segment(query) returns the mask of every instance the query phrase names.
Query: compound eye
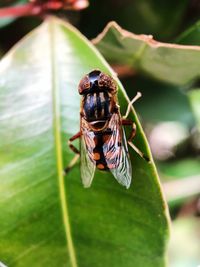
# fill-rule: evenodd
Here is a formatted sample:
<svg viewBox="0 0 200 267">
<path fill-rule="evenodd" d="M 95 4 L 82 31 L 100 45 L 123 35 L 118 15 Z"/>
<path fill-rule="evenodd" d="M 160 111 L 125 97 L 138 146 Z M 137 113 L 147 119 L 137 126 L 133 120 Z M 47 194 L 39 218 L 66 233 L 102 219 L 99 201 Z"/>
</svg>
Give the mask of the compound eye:
<svg viewBox="0 0 200 267">
<path fill-rule="evenodd" d="M 90 88 L 90 80 L 88 76 L 89 75 L 87 75 L 83 77 L 80 82 L 78 88 L 79 94 L 81 94 L 81 95 L 85 93 L 85 91 L 89 90 Z"/>
<path fill-rule="evenodd" d="M 104 87 L 108 89 L 113 94 L 117 92 L 117 86 L 115 80 L 110 76 L 106 74 L 102 73 L 101 72 L 98 82 L 98 86 L 100 87 Z"/>
</svg>

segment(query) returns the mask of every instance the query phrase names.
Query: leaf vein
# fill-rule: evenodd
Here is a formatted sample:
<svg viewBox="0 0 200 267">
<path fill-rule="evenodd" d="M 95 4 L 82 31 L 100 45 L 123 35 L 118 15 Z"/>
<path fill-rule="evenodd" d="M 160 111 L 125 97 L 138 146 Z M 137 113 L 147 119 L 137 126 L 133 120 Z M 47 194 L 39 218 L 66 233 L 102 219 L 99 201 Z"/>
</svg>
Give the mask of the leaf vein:
<svg viewBox="0 0 200 267">
<path fill-rule="evenodd" d="M 76 259 L 75 251 L 74 247 L 71 233 L 71 229 L 69 220 L 68 207 L 67 203 L 65 186 L 63 172 L 62 152 L 61 133 L 61 124 L 60 120 L 61 116 L 60 111 L 59 90 L 58 81 L 56 77 L 57 72 L 56 67 L 55 56 L 56 52 L 55 43 L 56 41 L 55 34 L 54 22 L 52 21 L 49 25 L 50 35 L 51 53 L 52 75 L 52 87 L 53 101 L 54 123 L 55 146 L 56 146 L 57 167 L 58 175 L 58 182 L 60 197 L 62 213 L 64 226 L 65 230 L 65 234 L 67 242 L 69 254 L 70 259 L 72 267 L 78 267 Z"/>
</svg>

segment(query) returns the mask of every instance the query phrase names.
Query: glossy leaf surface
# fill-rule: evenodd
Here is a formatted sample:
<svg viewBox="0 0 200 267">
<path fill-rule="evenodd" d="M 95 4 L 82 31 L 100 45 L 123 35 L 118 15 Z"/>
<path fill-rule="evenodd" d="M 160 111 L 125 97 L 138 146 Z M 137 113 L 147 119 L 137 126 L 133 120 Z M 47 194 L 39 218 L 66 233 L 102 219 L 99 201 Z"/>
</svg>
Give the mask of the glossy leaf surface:
<svg viewBox="0 0 200 267">
<path fill-rule="evenodd" d="M 63 178 L 63 168 L 70 162 L 74 155 L 67 146 L 67 139 L 79 130 L 79 114 L 80 98 L 77 91 L 77 85 L 81 77 L 93 69 L 98 68 L 107 73 L 114 74 L 102 57 L 86 39 L 70 25 L 54 18 L 50 18 L 27 36 L 8 53 L 2 60 L 0 66 L 0 208 L 0 261 L 11 267 L 44 266 L 99 267 L 103 266 L 138 267 L 165 267 L 165 255 L 168 231 L 167 209 L 161 192 L 155 167 L 153 163 L 148 163 L 142 159 L 130 150 L 133 169 L 133 182 L 129 190 L 119 185 L 110 173 L 97 172 L 92 185 L 91 189 L 84 189 L 80 180 L 80 173 L 78 164 Z M 151 157 L 145 137 L 134 111 L 130 117 L 135 121 L 138 127 L 137 135 L 134 142 L 142 151 Z M 128 100 L 119 80 L 119 101 L 122 113 L 126 110 Z"/>
</svg>

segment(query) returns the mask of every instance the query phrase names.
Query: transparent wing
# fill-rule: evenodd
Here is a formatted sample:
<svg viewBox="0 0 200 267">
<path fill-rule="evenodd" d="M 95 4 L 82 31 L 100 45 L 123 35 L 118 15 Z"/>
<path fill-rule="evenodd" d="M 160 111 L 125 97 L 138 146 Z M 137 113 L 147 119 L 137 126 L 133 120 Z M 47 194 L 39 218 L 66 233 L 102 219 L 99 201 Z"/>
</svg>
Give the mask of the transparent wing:
<svg viewBox="0 0 200 267">
<path fill-rule="evenodd" d="M 119 114 L 113 114 L 113 115 L 109 123 L 109 128 L 111 129 L 111 133 L 112 133 L 105 143 L 103 148 L 104 154 L 105 159 L 108 167 L 115 178 L 118 182 L 127 188 L 130 186 L 132 177 L 132 170 L 130 158 L 128 151 L 127 143 L 125 134 L 124 130 L 121 125 L 120 120 Z"/>
<path fill-rule="evenodd" d="M 85 188 L 86 187 L 90 187 L 91 184 L 94 177 L 94 175 L 96 167 L 94 163 L 91 160 L 88 155 L 88 150 L 87 152 L 86 145 L 84 139 L 84 137 L 82 136 L 80 141 L 81 143 L 81 166 L 80 168 L 81 172 L 81 176 L 82 182 Z"/>
<path fill-rule="evenodd" d="M 122 130 L 122 145 L 121 152 L 119 158 L 119 164 L 117 168 L 110 169 L 111 172 L 117 181 L 128 189 L 130 187 L 132 176 L 132 170 L 130 158 L 128 151 L 127 143 L 125 133 L 123 129 Z"/>
</svg>

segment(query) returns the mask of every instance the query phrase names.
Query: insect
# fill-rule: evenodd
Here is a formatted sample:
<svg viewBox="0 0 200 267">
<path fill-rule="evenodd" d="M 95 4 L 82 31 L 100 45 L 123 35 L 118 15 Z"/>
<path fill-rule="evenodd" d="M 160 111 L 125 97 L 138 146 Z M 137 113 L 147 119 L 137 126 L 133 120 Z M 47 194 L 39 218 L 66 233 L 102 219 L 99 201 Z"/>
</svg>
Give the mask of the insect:
<svg viewBox="0 0 200 267">
<path fill-rule="evenodd" d="M 81 163 L 81 176 L 84 187 L 89 187 L 93 179 L 96 168 L 102 171 L 110 171 L 119 183 L 128 188 L 130 187 L 132 176 L 132 170 L 127 143 L 142 157 L 146 158 L 142 152 L 131 142 L 136 133 L 136 124 L 131 120 L 127 119 L 132 105 L 142 94 L 138 93 L 129 104 L 127 110 L 125 117 L 121 116 L 117 98 L 117 85 L 114 79 L 110 76 L 98 70 L 93 70 L 90 73 L 83 77 L 79 84 L 78 89 L 79 93 L 82 97 L 80 111 L 80 131 L 75 135 L 69 139 L 69 147 L 78 155 L 70 164 L 69 168 L 74 164 L 80 153 Z M 127 141 L 123 127 L 123 126 L 132 126 L 131 133 Z M 80 137 L 80 152 L 71 142 Z"/>
</svg>

